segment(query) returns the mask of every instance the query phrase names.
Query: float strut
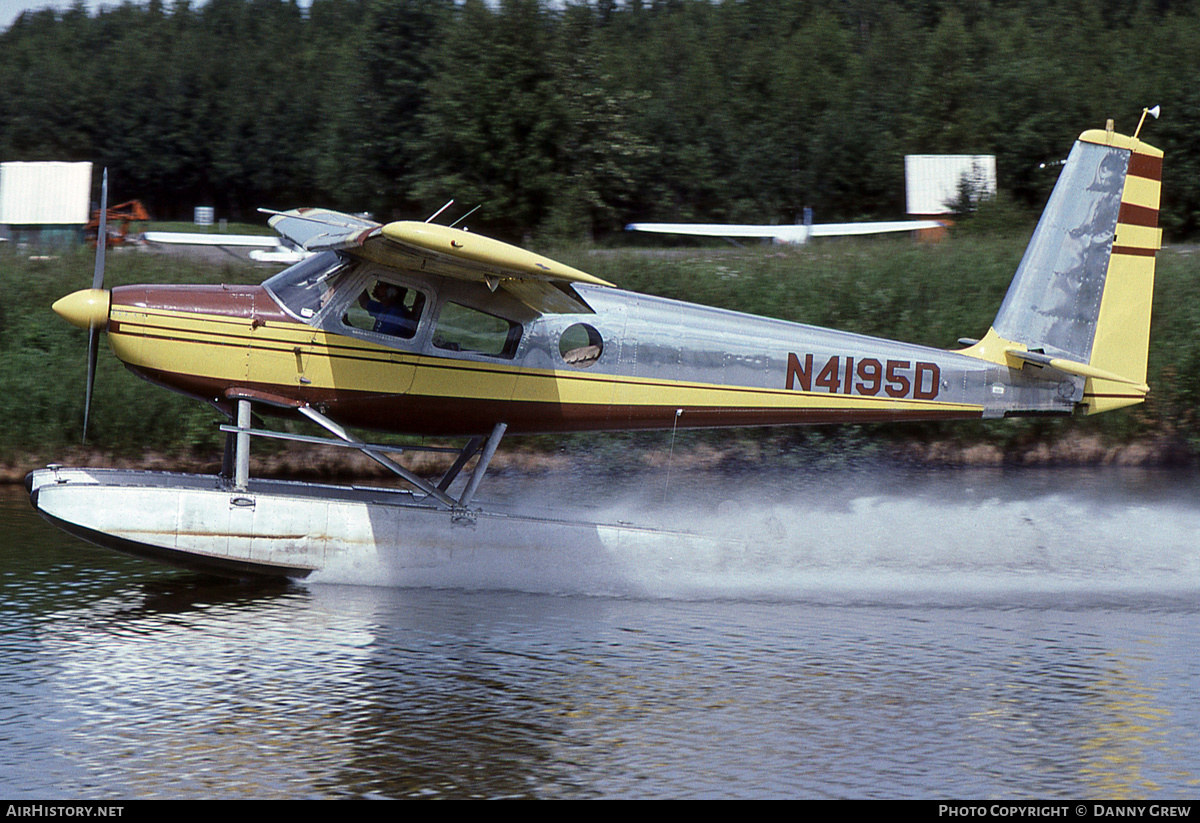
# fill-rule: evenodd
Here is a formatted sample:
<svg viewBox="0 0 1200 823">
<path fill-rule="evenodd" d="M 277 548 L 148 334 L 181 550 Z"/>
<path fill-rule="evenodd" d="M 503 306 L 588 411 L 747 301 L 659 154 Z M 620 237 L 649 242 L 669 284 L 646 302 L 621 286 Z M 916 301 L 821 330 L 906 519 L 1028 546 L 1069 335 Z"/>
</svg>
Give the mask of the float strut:
<svg viewBox="0 0 1200 823">
<path fill-rule="evenodd" d="M 251 404 L 249 400 L 239 399 L 237 403 L 237 425 L 240 431 L 235 435 L 234 482 L 234 488 L 243 492 L 247 489 L 249 473 L 249 446 L 250 436 L 248 432 L 252 425 Z"/>
<path fill-rule="evenodd" d="M 438 485 L 438 490 L 447 491 L 463 467 L 478 451 L 485 439 L 481 436 L 473 436 L 461 451 L 453 464 L 444 475 Z"/>
<path fill-rule="evenodd" d="M 468 484 L 458 503 L 461 508 L 468 506 L 475 493 L 507 427 L 506 423 L 497 423 L 483 448 L 482 452 L 469 480 Z"/>
</svg>

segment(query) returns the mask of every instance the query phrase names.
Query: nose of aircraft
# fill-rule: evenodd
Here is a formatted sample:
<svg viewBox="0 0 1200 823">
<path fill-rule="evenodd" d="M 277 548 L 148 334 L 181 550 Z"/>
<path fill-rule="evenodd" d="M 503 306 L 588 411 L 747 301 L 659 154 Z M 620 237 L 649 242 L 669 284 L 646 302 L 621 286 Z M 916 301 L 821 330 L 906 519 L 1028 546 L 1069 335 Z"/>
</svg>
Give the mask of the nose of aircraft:
<svg viewBox="0 0 1200 823">
<path fill-rule="evenodd" d="M 103 328 L 107 325 L 110 300 L 110 291 L 103 289 L 85 289 L 70 294 L 56 301 L 52 306 L 53 311 L 71 323 L 84 329 Z"/>
</svg>

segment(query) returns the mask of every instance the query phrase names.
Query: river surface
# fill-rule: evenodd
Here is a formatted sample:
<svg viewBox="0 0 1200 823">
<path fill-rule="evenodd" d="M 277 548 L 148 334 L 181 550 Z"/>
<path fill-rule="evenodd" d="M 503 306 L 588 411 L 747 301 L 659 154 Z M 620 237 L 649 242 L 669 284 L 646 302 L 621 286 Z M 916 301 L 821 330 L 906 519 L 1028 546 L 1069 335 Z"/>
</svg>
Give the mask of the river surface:
<svg viewBox="0 0 1200 823">
<path fill-rule="evenodd" d="M 489 573 L 440 589 L 370 586 L 368 580 L 256 586 L 218 581 L 91 547 L 40 521 L 19 489 L 0 489 L 0 796 L 8 799 L 533 797 L 538 798 L 1188 798 L 1200 795 L 1200 540 L 1200 506 L 1194 473 L 1119 470 L 935 471 L 871 468 L 784 476 L 667 475 L 499 481 L 508 494 L 569 505 L 601 498 L 640 516 L 708 529 L 733 525 L 752 540 L 743 557 L 681 563 L 574 587 L 563 573 L 554 591 L 528 589 L 521 565 L 571 562 L 571 550 L 514 559 L 507 577 Z"/>
</svg>

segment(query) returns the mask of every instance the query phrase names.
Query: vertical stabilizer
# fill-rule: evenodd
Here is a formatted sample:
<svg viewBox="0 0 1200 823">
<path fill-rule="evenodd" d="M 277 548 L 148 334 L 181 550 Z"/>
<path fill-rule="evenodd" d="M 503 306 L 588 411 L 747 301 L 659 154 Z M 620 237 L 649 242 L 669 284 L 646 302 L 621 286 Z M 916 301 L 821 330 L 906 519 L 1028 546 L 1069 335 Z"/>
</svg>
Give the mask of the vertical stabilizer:
<svg viewBox="0 0 1200 823">
<path fill-rule="evenodd" d="M 1161 246 L 1161 230 L 1158 226 L 1163 152 L 1133 139 L 1108 270 L 1089 362 L 1092 367 L 1116 374 L 1141 384 L 1146 384 L 1150 325 L 1156 252 Z M 1129 387 L 1093 378 L 1085 389 L 1084 401 L 1091 413 L 1140 402 L 1144 396 L 1131 397 Z"/>
<path fill-rule="evenodd" d="M 1105 130 L 1084 131 L 1071 152 L 988 336 L 987 351 L 971 352 L 999 360 L 997 347 L 1018 358 L 1014 365 L 1034 361 L 1086 379 L 1081 402 L 1091 414 L 1144 400 L 1155 253 L 1162 243 L 1158 219 L 1163 152 L 1133 138 Z"/>
</svg>

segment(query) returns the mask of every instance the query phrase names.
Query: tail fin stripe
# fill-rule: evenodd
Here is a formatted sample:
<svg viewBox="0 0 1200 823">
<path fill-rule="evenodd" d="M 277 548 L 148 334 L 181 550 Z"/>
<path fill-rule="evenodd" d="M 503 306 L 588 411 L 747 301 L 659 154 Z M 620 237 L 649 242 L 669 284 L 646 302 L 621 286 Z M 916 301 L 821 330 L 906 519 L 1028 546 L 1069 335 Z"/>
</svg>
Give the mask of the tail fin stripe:
<svg viewBox="0 0 1200 823">
<path fill-rule="evenodd" d="M 1162 177 L 1162 157 L 1140 153 L 1135 151 L 1131 155 L 1128 172 L 1129 175 L 1161 181 Z"/>
<path fill-rule="evenodd" d="M 1125 187 L 1122 197 L 1122 202 L 1127 202 L 1148 208 L 1158 209 L 1161 201 L 1161 182 L 1134 176 L 1127 176 L 1125 183 Z"/>
<path fill-rule="evenodd" d="M 1146 248 L 1118 246 L 1112 246 L 1112 254 L 1117 255 L 1123 254 L 1127 255 L 1153 257 L 1155 256 L 1157 248 Z"/>
<path fill-rule="evenodd" d="M 1161 230 L 1155 227 L 1141 226 L 1130 224 L 1118 224 L 1115 228 L 1115 236 L 1113 241 L 1116 246 L 1125 247 L 1158 249 L 1161 245 Z"/>
<path fill-rule="evenodd" d="M 1158 223 L 1158 209 L 1138 205 L 1128 202 L 1122 202 L 1120 208 L 1118 216 L 1118 223 L 1123 224 L 1156 228 Z"/>
</svg>

